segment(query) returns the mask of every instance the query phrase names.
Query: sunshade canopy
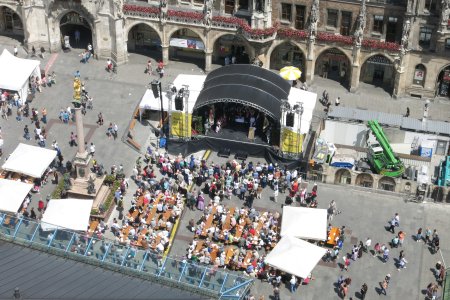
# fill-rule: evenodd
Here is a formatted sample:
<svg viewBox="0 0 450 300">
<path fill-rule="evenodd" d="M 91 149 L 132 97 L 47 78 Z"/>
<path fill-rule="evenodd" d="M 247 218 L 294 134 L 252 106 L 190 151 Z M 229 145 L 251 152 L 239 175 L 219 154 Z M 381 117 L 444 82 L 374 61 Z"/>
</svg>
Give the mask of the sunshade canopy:
<svg viewBox="0 0 450 300">
<path fill-rule="evenodd" d="M 21 97 L 25 97 L 25 94 L 28 87 L 28 80 L 31 75 L 40 77 L 40 61 L 36 60 L 18 58 L 11 54 L 8 50 L 4 49 L 0 57 L 0 70 L 3 70 L 0 73 L 0 89 L 5 89 L 14 91 L 18 91 Z"/>
<path fill-rule="evenodd" d="M 254 107 L 270 116 L 275 120 L 280 120 L 281 114 L 281 99 L 288 99 L 291 86 L 278 75 L 266 69 L 251 65 L 236 64 L 217 69 L 209 73 L 205 80 L 203 89 L 197 99 L 194 109 L 207 105 L 220 102 L 235 102 Z"/>
<path fill-rule="evenodd" d="M 306 279 L 318 262 L 326 252 L 326 249 L 317 246 L 310 243 L 294 237 L 284 236 L 267 256 L 265 259 L 266 263 L 280 270 Z"/>
<path fill-rule="evenodd" d="M 86 231 L 89 225 L 89 221 L 93 200 L 89 199 L 53 199 L 49 201 L 41 222 L 41 226 L 44 231 L 53 230 L 57 228 L 64 228 L 79 231 Z"/>
<path fill-rule="evenodd" d="M 22 183 L 24 182 L 14 180 L 0 179 L 0 211 L 15 213 L 17 213 L 25 198 L 31 189 L 33 184 Z"/>
<path fill-rule="evenodd" d="M 20 143 L 9 157 L 2 167 L 3 170 L 10 171 L 30 176 L 36 178 L 40 178 L 51 163 L 55 158 L 58 153 L 54 150 L 33 146 L 26 144 Z"/>
<path fill-rule="evenodd" d="M 287 236 L 324 241 L 327 239 L 327 210 L 325 209 L 285 206 L 283 206 L 283 215 L 280 235 L 283 237 Z"/>
<path fill-rule="evenodd" d="M 300 78 L 302 73 L 297 67 L 289 66 L 285 67 L 280 70 L 280 75 L 283 79 L 288 80 L 296 80 Z"/>
</svg>

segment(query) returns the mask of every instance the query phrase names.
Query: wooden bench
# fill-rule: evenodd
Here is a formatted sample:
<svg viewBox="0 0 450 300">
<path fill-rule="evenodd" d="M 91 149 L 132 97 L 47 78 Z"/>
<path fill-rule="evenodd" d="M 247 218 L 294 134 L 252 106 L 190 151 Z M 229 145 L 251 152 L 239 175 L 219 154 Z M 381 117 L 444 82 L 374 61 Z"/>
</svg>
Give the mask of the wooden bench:
<svg viewBox="0 0 450 300">
<path fill-rule="evenodd" d="M 92 236 L 96 229 L 99 223 L 99 221 L 97 220 L 92 220 L 90 223 L 89 232 L 89 236 Z"/>
<path fill-rule="evenodd" d="M 142 146 L 133 139 L 129 137 L 127 139 L 127 143 L 128 143 L 137 150 L 140 151 L 141 147 Z"/>
</svg>

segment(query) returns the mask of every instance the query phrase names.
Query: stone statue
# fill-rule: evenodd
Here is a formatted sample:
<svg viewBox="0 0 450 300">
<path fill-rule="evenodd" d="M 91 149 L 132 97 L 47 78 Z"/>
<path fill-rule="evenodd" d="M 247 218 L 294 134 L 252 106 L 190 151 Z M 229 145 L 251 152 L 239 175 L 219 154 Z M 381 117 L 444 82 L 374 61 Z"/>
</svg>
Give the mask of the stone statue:
<svg viewBox="0 0 450 300">
<path fill-rule="evenodd" d="M 94 179 L 90 176 L 88 180 L 88 185 L 87 190 L 88 194 L 95 194 L 96 192 L 95 186 L 94 183 Z"/>
<path fill-rule="evenodd" d="M 406 52 L 408 48 L 409 42 L 409 37 L 410 33 L 411 23 L 409 19 L 406 19 L 403 26 L 403 29 L 401 41 L 401 50 L 402 52 Z"/>
<path fill-rule="evenodd" d="M 441 24 L 447 26 L 448 20 L 449 20 L 450 10 L 450 0 L 441 0 Z"/>
<path fill-rule="evenodd" d="M 70 190 L 72 184 L 71 183 L 70 178 L 70 174 L 71 173 L 67 172 L 65 174 L 64 172 L 63 178 L 64 186 L 64 190 Z"/>
<path fill-rule="evenodd" d="M 203 14 L 204 12 L 204 24 L 207 26 L 211 26 L 212 16 L 213 0 L 205 0 L 204 5 Z"/>
<path fill-rule="evenodd" d="M 123 0 L 114 0 L 114 5 L 117 17 L 121 19 L 122 18 L 124 17 L 123 12 L 123 4 L 124 6 Z"/>
<path fill-rule="evenodd" d="M 367 1 L 363 0 L 361 4 L 360 13 L 358 17 L 357 27 L 355 31 L 354 36 L 355 46 L 357 47 L 361 47 L 364 31 L 366 23 L 366 2 Z"/>
<path fill-rule="evenodd" d="M 160 0 L 160 6 L 159 4 L 160 10 L 160 20 L 164 23 L 167 18 L 168 9 L 167 4 L 167 0 Z"/>
<path fill-rule="evenodd" d="M 319 0 L 314 0 L 312 6 L 310 15 L 309 34 L 311 40 L 314 40 L 316 36 L 317 32 L 317 25 L 319 18 Z"/>
</svg>

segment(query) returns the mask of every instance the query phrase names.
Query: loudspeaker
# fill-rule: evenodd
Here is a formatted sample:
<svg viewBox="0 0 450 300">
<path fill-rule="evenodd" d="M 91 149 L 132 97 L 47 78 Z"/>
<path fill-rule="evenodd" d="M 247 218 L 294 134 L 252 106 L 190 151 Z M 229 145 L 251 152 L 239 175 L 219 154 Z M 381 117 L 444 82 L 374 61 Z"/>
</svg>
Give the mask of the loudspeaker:
<svg viewBox="0 0 450 300">
<path fill-rule="evenodd" d="M 159 98 L 159 81 L 155 80 L 154 79 L 151 83 L 151 86 L 153 94 L 155 98 Z"/>
<path fill-rule="evenodd" d="M 285 126 L 289 127 L 293 127 L 294 125 L 294 120 L 295 114 L 293 113 L 287 113 L 286 116 L 286 121 Z"/>
<path fill-rule="evenodd" d="M 248 153 L 247 153 L 243 151 L 239 151 L 237 152 L 236 153 L 235 158 L 241 160 L 246 160 L 248 156 Z"/>
<path fill-rule="evenodd" d="M 183 96 L 177 95 L 175 98 L 175 109 L 179 111 L 183 111 L 184 106 L 183 101 Z"/>
<path fill-rule="evenodd" d="M 231 152 L 230 148 L 222 148 L 217 154 L 217 156 L 222 157 L 226 157 L 227 159 L 230 155 L 230 151 Z"/>
</svg>

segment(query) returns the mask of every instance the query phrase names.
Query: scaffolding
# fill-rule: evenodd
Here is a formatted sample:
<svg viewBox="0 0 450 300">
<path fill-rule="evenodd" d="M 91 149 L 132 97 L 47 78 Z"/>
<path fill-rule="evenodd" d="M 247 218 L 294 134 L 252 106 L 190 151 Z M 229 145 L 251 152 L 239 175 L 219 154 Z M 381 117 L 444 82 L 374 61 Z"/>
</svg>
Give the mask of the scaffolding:
<svg viewBox="0 0 450 300">
<path fill-rule="evenodd" d="M 247 277 L 243 277 L 224 271 L 220 271 L 207 265 L 201 265 L 185 260 L 172 258 L 152 250 L 145 250 L 132 246 L 123 245 L 108 239 L 99 239 L 95 237 L 90 237 L 85 233 L 77 232 L 62 228 L 49 231 L 43 231 L 42 222 L 22 217 L 17 217 L 6 214 L 0 212 L 0 239 L 4 240 L 56 255 L 90 264 L 114 271 L 186 290 L 202 295 L 219 299 L 230 299 L 241 300 L 247 295 L 254 280 Z"/>
</svg>

